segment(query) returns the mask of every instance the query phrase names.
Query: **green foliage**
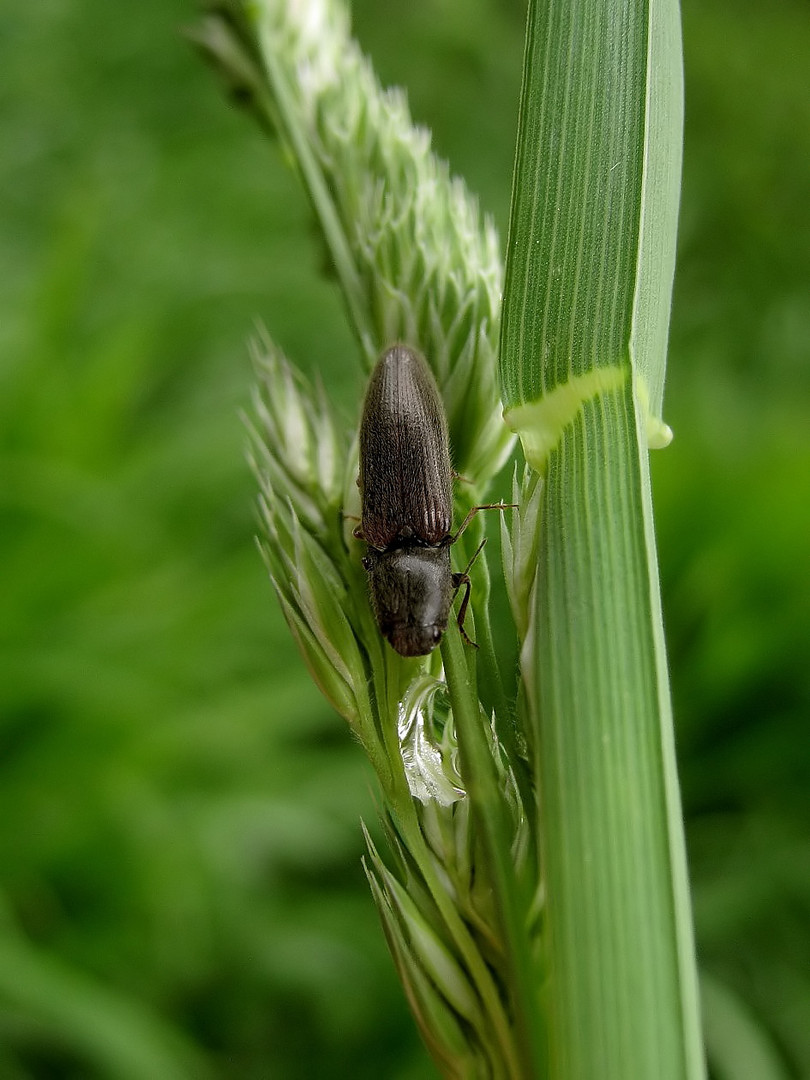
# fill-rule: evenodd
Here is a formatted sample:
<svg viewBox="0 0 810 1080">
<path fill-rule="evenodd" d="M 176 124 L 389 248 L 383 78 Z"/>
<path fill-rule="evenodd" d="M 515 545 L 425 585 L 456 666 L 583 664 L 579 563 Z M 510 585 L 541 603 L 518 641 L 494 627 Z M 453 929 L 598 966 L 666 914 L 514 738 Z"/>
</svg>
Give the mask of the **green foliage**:
<svg viewBox="0 0 810 1080">
<path fill-rule="evenodd" d="M 501 692 L 498 717 L 478 694 L 476 663 L 467 657 L 456 627 L 426 659 L 403 658 L 386 646 L 372 617 L 358 545 L 349 522 L 356 504 L 357 449 L 338 431 L 325 393 L 316 393 L 267 336 L 254 347 L 258 379 L 251 460 L 261 489 L 262 549 L 285 618 L 314 680 L 363 745 L 377 778 L 391 857 L 387 865 L 370 840 L 367 872 L 395 963 L 427 1044 L 446 1076 L 513 1077 L 535 1075 L 542 1056 L 536 999 L 537 884 L 533 810 L 515 779 L 524 762 L 501 751 L 500 737 L 513 725 Z M 456 467 L 467 475 L 456 500 L 469 506 L 472 493 L 498 471 L 512 441 L 499 415 L 494 358 L 500 267 L 492 224 L 481 222 L 466 189 L 430 151 L 427 133 L 412 126 L 402 95 L 382 90 L 349 33 L 346 8 L 337 0 L 313 0 L 293 7 L 273 1 L 216 0 L 193 37 L 232 83 L 241 87 L 251 107 L 289 143 L 324 237 L 361 347 L 366 353 L 400 337 L 423 347 L 446 400 Z M 487 628 L 485 571 L 476 568 L 477 587 L 467 614 Z M 483 630 L 483 669 L 498 683 L 490 635 Z"/>
<path fill-rule="evenodd" d="M 535 592 L 531 595 L 521 665 L 527 707 L 522 710 L 537 796 L 544 911 L 549 1074 L 555 1077 L 700 1077 L 706 1074 L 698 1004 L 695 951 L 653 528 L 648 453 L 672 438 L 660 416 L 676 238 L 682 134 L 680 15 L 677 3 L 615 3 L 611 0 L 572 0 L 563 6 L 534 0 L 529 5 L 507 258 L 500 365 L 507 423 L 519 434 L 528 463 L 541 474 Z M 507 557 L 522 546 L 523 522 L 514 539 L 503 537 Z"/>
<path fill-rule="evenodd" d="M 528 460 L 541 462 L 570 416 L 554 417 L 554 403 L 563 392 L 631 365 L 652 431 L 651 445 L 665 445 L 669 437 L 660 420 L 675 251 L 674 247 L 680 187 L 683 105 L 679 6 L 676 2 L 621 4 L 573 1 L 565 5 L 530 4 L 510 229 L 500 362 L 506 419 L 521 436 Z M 589 397 L 597 388 L 582 390 Z"/>
<path fill-rule="evenodd" d="M 2 963 L 17 956 L 19 978 L 0 986 L 0 1074 L 9 1078 L 123 1076 L 152 1053 L 180 1068 L 203 1061 L 215 1077 L 425 1077 L 431 1073 L 400 996 L 359 864 L 358 817 L 373 820 L 368 773 L 341 722 L 320 701 L 295 653 L 250 540 L 256 525 L 237 409 L 246 407 L 251 370 L 242 339 L 258 313 L 291 354 L 318 359 L 350 433 L 361 382 L 336 293 L 309 256 L 310 214 L 283 162 L 221 97 L 177 32 L 197 16 L 190 2 L 113 5 L 87 0 L 82 5 L 29 4 L 8 12 L 0 45 L 3 75 L 0 227 L 0 883 L 5 897 Z M 652 461 L 664 595 L 701 961 L 792 1078 L 810 1075 L 808 749 L 810 592 L 805 574 L 810 446 L 806 424 L 810 229 L 806 205 L 810 140 L 806 71 L 810 32 L 802 1 L 688 3 L 684 4 L 687 102 L 685 181 L 667 396 L 675 443 Z M 518 4 L 414 5 L 395 13 L 363 0 L 354 19 L 384 83 L 407 85 L 413 112 L 505 230 L 524 15 Z M 77 1024 L 83 1005 L 99 1024 Z M 495 637 L 508 638 L 495 611 Z"/>
</svg>

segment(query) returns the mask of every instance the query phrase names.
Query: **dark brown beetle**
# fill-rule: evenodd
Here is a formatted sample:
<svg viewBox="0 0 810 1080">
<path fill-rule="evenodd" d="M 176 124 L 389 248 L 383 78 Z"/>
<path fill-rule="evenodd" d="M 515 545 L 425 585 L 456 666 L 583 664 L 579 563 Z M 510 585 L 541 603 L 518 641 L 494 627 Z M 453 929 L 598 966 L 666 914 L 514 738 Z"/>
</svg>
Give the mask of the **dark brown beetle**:
<svg viewBox="0 0 810 1080">
<path fill-rule="evenodd" d="M 446 629 L 454 595 L 463 584 L 467 587 L 457 620 L 462 633 L 471 585 L 467 572 L 452 572 L 449 550 L 477 510 L 490 507 L 473 507 L 458 532 L 452 536 L 452 472 L 446 416 L 436 382 L 424 359 L 410 347 L 398 344 L 384 351 L 369 379 L 360 430 L 358 483 L 361 495 L 361 522 L 353 534 L 369 544 L 363 564 L 368 573 L 372 606 L 381 632 L 397 652 L 406 657 L 426 655 L 436 647 Z"/>
</svg>

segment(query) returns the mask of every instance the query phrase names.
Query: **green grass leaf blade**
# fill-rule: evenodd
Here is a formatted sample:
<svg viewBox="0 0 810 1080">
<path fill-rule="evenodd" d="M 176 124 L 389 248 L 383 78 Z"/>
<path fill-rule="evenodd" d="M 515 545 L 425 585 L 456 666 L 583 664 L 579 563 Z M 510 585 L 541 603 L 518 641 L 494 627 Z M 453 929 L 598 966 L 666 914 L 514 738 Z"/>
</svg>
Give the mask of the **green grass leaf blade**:
<svg viewBox="0 0 810 1080">
<path fill-rule="evenodd" d="M 671 431 L 661 419 L 672 289 L 674 274 L 682 157 L 683 99 L 682 47 L 679 6 L 676 0 L 649 4 L 649 21 L 643 172 L 637 266 L 630 351 L 636 381 L 641 393 L 649 395 L 644 402 L 649 446 L 655 448 L 667 445 L 671 438 Z"/>
<path fill-rule="evenodd" d="M 681 161 L 682 85 L 678 8 L 674 0 L 660 4 L 541 0 L 530 5 L 507 260 L 500 361 L 505 418 L 523 441 L 527 457 L 538 469 L 583 399 L 619 384 L 622 370 L 632 367 L 649 420 L 649 445 L 665 445 L 672 435 L 660 419 L 674 258 Z"/>
<path fill-rule="evenodd" d="M 677 220 L 682 116 L 680 40 L 677 3 L 604 0 L 538 0 L 530 4 L 508 250 L 500 361 L 506 420 L 520 436 L 528 462 L 543 476 L 536 580 L 523 654 L 527 728 L 539 794 L 538 821 L 546 900 L 544 924 L 548 977 L 550 1069 L 556 1080 L 596 1076 L 610 1080 L 682 1080 L 704 1076 L 691 917 L 654 542 L 647 450 L 671 437 L 660 417 Z M 522 611 L 531 579 L 513 597 Z"/>
<path fill-rule="evenodd" d="M 547 923 L 551 999 L 551 1054 L 560 1078 L 597 1075 L 618 1080 L 699 1077 L 703 1073 L 690 913 L 668 691 L 657 597 L 657 575 L 648 558 L 648 488 L 641 421 L 636 425 L 631 380 L 623 389 L 590 402 L 549 459 L 535 616 L 535 644 L 529 681 L 538 750 L 535 763 L 540 793 L 542 846 L 548 898 Z"/>
</svg>

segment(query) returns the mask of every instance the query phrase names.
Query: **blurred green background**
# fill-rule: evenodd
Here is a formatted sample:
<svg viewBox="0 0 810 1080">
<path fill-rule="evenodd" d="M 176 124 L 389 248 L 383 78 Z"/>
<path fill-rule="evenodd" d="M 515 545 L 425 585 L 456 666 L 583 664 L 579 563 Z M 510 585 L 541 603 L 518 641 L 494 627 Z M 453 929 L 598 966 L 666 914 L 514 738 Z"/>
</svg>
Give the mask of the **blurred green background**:
<svg viewBox="0 0 810 1080">
<path fill-rule="evenodd" d="M 254 547 L 253 482 L 244 463 L 239 409 L 247 405 L 251 375 L 244 342 L 258 317 L 301 366 L 319 370 L 351 426 L 363 380 L 334 286 L 323 278 L 306 203 L 275 147 L 222 98 L 219 85 L 179 35 L 196 17 L 191 0 L 142 0 L 136 5 L 44 0 L 5 7 L 0 45 L 0 1037 L 0 1078 L 394 1078 L 434 1077 L 401 998 L 361 869 L 360 815 L 374 821 L 373 779 L 339 719 L 320 701 L 292 647 Z M 810 94 L 810 8 L 805 0 L 684 0 L 687 100 L 684 191 L 666 409 L 677 440 L 653 460 L 661 565 L 709 1040 L 732 1053 L 749 1045 L 749 1071 L 717 1068 L 717 1078 L 810 1077 L 810 407 Z M 357 0 L 354 25 L 383 80 L 407 86 L 415 118 L 433 128 L 435 145 L 506 230 L 525 9 L 517 0 L 415 0 L 398 8 Z"/>
</svg>

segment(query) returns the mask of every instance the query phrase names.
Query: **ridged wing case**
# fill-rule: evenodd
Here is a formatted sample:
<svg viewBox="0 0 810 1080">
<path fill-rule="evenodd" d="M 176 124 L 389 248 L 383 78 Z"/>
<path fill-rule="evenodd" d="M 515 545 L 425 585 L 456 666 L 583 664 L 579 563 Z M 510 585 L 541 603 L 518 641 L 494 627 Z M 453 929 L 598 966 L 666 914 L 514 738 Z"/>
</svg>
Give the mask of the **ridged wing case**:
<svg viewBox="0 0 810 1080">
<path fill-rule="evenodd" d="M 360 465 L 359 482 L 362 505 L 362 516 L 359 534 L 373 547 L 382 551 L 403 543 L 441 544 L 449 536 L 452 523 L 452 476 L 447 425 L 443 404 L 433 375 L 422 357 L 406 345 L 394 345 L 382 355 L 370 378 L 360 430 Z"/>
</svg>

